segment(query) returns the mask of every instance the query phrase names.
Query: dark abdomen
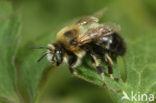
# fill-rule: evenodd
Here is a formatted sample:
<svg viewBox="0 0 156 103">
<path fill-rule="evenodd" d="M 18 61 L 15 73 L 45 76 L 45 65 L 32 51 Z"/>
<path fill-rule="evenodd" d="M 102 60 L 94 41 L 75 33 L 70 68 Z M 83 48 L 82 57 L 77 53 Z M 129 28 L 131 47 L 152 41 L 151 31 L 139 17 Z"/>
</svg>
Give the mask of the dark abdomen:
<svg viewBox="0 0 156 103">
<path fill-rule="evenodd" d="M 116 55 L 118 55 L 123 56 L 126 52 L 126 46 L 124 41 L 122 37 L 116 33 L 115 33 L 113 34 L 112 35 L 112 43 L 110 45 L 110 52 Z"/>
</svg>

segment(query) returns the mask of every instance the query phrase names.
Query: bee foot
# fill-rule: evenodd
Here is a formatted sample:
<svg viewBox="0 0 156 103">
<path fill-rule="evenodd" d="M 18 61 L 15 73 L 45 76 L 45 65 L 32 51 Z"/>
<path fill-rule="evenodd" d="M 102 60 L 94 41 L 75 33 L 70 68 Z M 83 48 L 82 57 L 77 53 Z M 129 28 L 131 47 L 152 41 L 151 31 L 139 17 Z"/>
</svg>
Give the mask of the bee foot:
<svg viewBox="0 0 156 103">
<path fill-rule="evenodd" d="M 76 72 L 71 73 L 74 75 L 75 75 L 79 74 Z"/>
<path fill-rule="evenodd" d="M 103 88 L 107 88 L 106 84 L 104 82 L 103 84 Z"/>
<path fill-rule="evenodd" d="M 109 77 L 113 80 L 115 80 L 112 74 L 110 74 Z"/>
</svg>

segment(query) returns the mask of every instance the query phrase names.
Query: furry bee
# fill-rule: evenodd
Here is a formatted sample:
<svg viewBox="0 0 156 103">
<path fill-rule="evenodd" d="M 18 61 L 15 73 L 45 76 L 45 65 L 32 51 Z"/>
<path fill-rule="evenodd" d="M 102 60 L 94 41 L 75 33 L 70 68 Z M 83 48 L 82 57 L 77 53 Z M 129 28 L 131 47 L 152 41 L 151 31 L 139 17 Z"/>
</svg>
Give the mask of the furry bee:
<svg viewBox="0 0 156 103">
<path fill-rule="evenodd" d="M 97 71 L 101 76 L 104 82 L 104 66 L 100 66 L 100 60 L 104 61 L 108 68 L 108 73 L 110 77 L 114 80 L 112 67 L 113 65 L 113 59 L 111 58 L 116 58 L 119 56 L 124 56 L 126 49 L 125 43 L 123 39 L 119 34 L 118 36 L 117 30 L 105 24 L 100 24 L 99 21 L 102 15 L 102 13 L 98 13 L 96 14 L 84 17 L 79 20 L 75 23 L 69 26 L 64 27 L 61 31 L 58 32 L 55 43 L 49 44 L 48 43 L 47 51 L 40 59 L 39 57 L 38 63 L 43 57 L 47 56 L 48 61 L 57 66 L 58 66 L 64 62 L 68 64 L 69 64 L 69 69 L 71 73 L 75 75 L 77 74 L 74 70 L 77 66 L 81 65 L 82 58 L 87 55 L 89 56 L 91 61 L 92 61 L 93 66 L 97 69 Z M 44 47 L 37 47 L 40 49 L 44 49 Z"/>
</svg>

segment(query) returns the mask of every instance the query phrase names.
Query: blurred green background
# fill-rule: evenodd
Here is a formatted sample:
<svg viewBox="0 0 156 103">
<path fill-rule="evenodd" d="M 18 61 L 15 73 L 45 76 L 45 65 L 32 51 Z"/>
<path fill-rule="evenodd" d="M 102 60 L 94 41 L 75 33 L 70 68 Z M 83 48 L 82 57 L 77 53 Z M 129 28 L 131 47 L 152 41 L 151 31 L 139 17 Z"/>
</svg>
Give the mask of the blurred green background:
<svg viewBox="0 0 156 103">
<path fill-rule="evenodd" d="M 35 40 L 38 36 L 42 35 L 51 34 L 51 41 L 44 42 L 43 45 L 44 45 L 48 42 L 52 42 L 55 38 L 56 33 L 63 27 L 63 25 L 71 21 L 75 18 L 83 16 L 92 14 L 103 8 L 108 8 L 104 15 L 102 21 L 110 22 L 121 25 L 121 35 L 124 37 L 134 38 L 137 33 L 144 32 L 156 29 L 156 0 L 14 0 L 13 3 L 14 7 L 19 9 L 21 17 L 20 19 L 22 27 L 21 32 L 22 38 L 20 46 L 21 47 L 31 41 Z M 74 77 L 69 73 L 68 69 L 61 68 L 56 70 L 50 77 L 50 79 L 45 89 L 39 99 L 40 103 L 103 103 L 107 102 L 111 103 L 115 103 L 109 94 L 108 90 L 104 89 L 92 84 L 78 78 Z"/>
</svg>

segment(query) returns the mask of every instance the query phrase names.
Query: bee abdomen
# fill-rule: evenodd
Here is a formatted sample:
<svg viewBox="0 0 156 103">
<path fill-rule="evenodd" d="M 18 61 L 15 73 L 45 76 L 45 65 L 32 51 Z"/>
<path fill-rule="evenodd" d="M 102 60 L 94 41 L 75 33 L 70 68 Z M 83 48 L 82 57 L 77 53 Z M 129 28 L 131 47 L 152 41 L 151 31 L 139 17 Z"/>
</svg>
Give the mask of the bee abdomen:
<svg viewBox="0 0 156 103">
<path fill-rule="evenodd" d="M 126 46 L 124 41 L 122 37 L 116 33 L 112 34 L 112 42 L 110 46 L 110 51 L 114 54 L 122 56 L 126 53 Z"/>
</svg>

